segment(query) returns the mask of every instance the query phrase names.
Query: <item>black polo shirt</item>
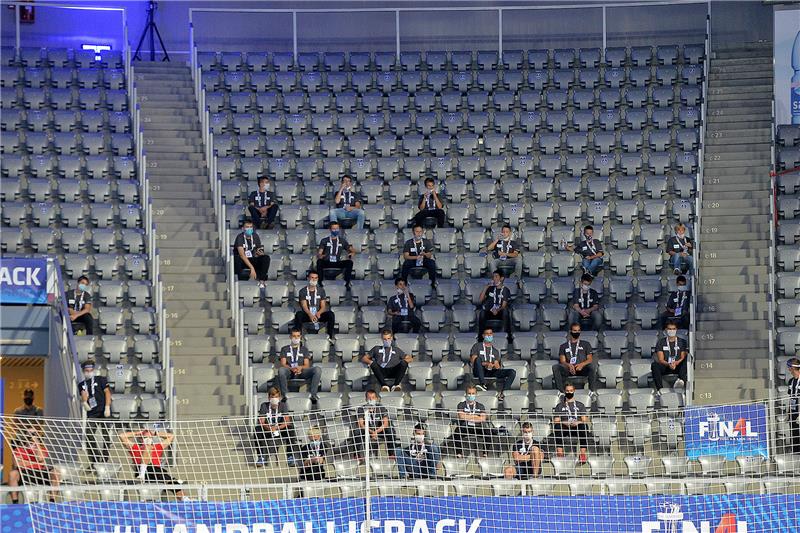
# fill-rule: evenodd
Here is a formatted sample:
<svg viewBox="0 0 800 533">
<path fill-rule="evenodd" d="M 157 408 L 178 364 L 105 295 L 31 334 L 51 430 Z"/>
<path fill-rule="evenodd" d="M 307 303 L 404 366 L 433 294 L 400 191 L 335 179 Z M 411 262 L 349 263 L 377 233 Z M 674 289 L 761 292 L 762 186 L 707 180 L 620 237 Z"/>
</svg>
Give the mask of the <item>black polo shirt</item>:
<svg viewBox="0 0 800 533">
<path fill-rule="evenodd" d="M 681 316 L 689 313 L 689 305 L 691 302 L 691 295 L 690 291 L 671 291 L 667 300 L 667 308 L 674 310 L 675 316 Z"/>
<path fill-rule="evenodd" d="M 591 288 L 585 292 L 580 288 L 576 288 L 573 292 L 572 299 L 573 304 L 578 303 L 581 309 L 587 309 L 600 304 L 600 299 L 597 291 Z"/>
<path fill-rule="evenodd" d="M 692 239 L 686 235 L 682 238 L 678 238 L 675 234 L 668 239 L 666 246 L 666 251 L 669 252 L 682 253 L 686 252 L 690 254 L 692 250 L 688 248 L 688 245 L 693 243 Z"/>
<path fill-rule="evenodd" d="M 264 207 L 274 203 L 274 196 L 272 192 L 268 189 L 262 192 L 257 190 L 250 193 L 248 200 L 249 205 L 259 208 L 260 207 Z"/>
<path fill-rule="evenodd" d="M 524 439 L 518 439 L 514 445 L 511 452 L 515 451 L 522 455 L 530 455 L 532 452 L 534 447 L 538 447 L 538 442 L 533 438 L 530 443 L 525 443 Z M 531 462 L 527 460 L 522 462 L 515 462 L 515 466 L 517 471 L 517 479 L 530 479 L 533 475 Z"/>
<path fill-rule="evenodd" d="M 255 257 L 257 249 L 262 248 L 262 244 L 258 233 L 254 231 L 253 235 L 247 236 L 244 232 L 240 232 L 235 239 L 234 244 L 235 255 L 238 256 L 238 248 L 242 247 L 247 258 Z"/>
<path fill-rule="evenodd" d="M 301 306 L 304 300 L 307 304 L 310 310 L 319 310 L 321 306 L 321 302 L 327 298 L 324 289 L 319 286 L 312 290 L 308 286 L 301 288 L 298 294 L 298 301 Z"/>
<path fill-rule="evenodd" d="M 588 359 L 589 354 L 592 354 L 592 350 L 591 346 L 588 342 L 581 340 L 576 341 L 572 340 L 564 343 L 559 347 L 559 358 L 563 356 L 568 364 L 579 364 Z"/>
<path fill-rule="evenodd" d="M 387 348 L 382 345 L 376 345 L 370 350 L 369 355 L 374 362 L 383 368 L 392 368 L 398 364 L 406 355 L 403 350 L 393 344 L 391 347 Z"/>
<path fill-rule="evenodd" d="M 79 394 L 85 391 L 88 393 L 88 401 L 90 409 L 86 415 L 90 418 L 103 418 L 106 405 L 105 391 L 109 386 L 106 378 L 102 376 L 94 376 L 93 378 L 82 381 L 78 383 L 78 388 Z"/>
<path fill-rule="evenodd" d="M 82 311 L 86 305 L 92 303 L 92 296 L 90 292 L 86 291 L 78 291 L 77 289 L 73 289 L 66 292 L 67 306 L 74 311 Z"/>
<path fill-rule="evenodd" d="M 558 404 L 554 410 L 555 415 L 559 417 L 563 420 L 572 421 L 580 421 L 581 417 L 587 414 L 586 406 L 577 400 L 572 402 L 563 401 Z"/>
<path fill-rule="evenodd" d="M 457 405 L 457 411 L 465 413 L 475 415 L 488 414 L 484 405 L 477 401 L 471 404 L 465 400 L 461 402 Z M 475 427 L 481 424 L 478 422 L 467 421 L 459 419 L 458 422 L 461 427 Z"/>
<path fill-rule="evenodd" d="M 501 307 L 504 302 L 510 303 L 511 297 L 511 292 L 506 286 L 498 287 L 494 286 L 487 290 L 483 306 L 484 309 L 488 310 L 494 307 Z"/>
<path fill-rule="evenodd" d="M 589 239 L 581 238 L 575 240 L 574 246 L 574 250 L 579 254 L 585 258 L 586 257 L 594 255 L 603 251 L 602 243 L 597 239 Z"/>
<path fill-rule="evenodd" d="M 408 253 L 412 255 L 420 255 L 427 252 L 434 252 L 434 246 L 431 240 L 425 238 L 419 239 L 421 240 L 410 239 L 405 242 L 403 250 L 404 253 Z"/>
<path fill-rule="evenodd" d="M 400 313 L 401 316 L 407 316 L 411 313 L 408 300 L 409 298 L 415 305 L 415 298 L 413 294 L 409 292 L 407 299 L 405 294 L 401 295 L 396 294 L 388 299 L 387 303 L 387 307 L 390 312 Z"/>
<path fill-rule="evenodd" d="M 341 192 L 340 201 L 336 205 L 337 208 L 343 208 L 346 206 L 354 207 L 358 203 L 364 204 L 361 198 L 360 194 L 351 190 L 345 190 Z"/>
<path fill-rule="evenodd" d="M 499 361 L 501 356 L 500 351 L 493 345 L 486 346 L 484 343 L 475 343 L 470 350 L 470 356 L 477 356 L 478 360 L 478 363 L 491 362 Z"/>
<path fill-rule="evenodd" d="M 493 258 L 498 258 L 502 255 L 507 255 L 514 252 L 519 252 L 521 249 L 518 242 L 513 239 L 506 240 L 500 239 L 495 246 L 493 253 Z"/>
<path fill-rule="evenodd" d="M 331 453 L 331 447 L 327 442 L 321 440 L 317 441 L 311 441 L 301 447 L 297 463 L 300 481 L 307 481 L 322 480 L 326 478 L 326 473 L 325 464 L 314 463 L 310 465 L 305 464 L 305 460 L 315 459 L 321 457 L 328 457 Z"/>
<path fill-rule="evenodd" d="M 288 414 L 288 408 L 285 402 L 280 402 L 277 407 L 272 407 L 268 401 L 262 403 L 259 408 L 259 417 L 265 419 L 265 421 L 268 425 L 275 426 L 284 423 L 284 419 Z"/>
<path fill-rule="evenodd" d="M 373 406 L 363 405 L 358 408 L 357 413 L 357 419 L 364 419 L 366 424 L 370 429 L 374 429 L 382 425 L 384 418 L 388 419 L 388 411 L 386 407 L 380 404 Z"/>
<path fill-rule="evenodd" d="M 323 251 L 323 259 L 333 262 L 339 261 L 349 253 L 350 244 L 340 236 L 334 240 L 332 237 L 326 237 L 321 240 L 318 248 Z"/>
<path fill-rule="evenodd" d="M 658 342 L 656 346 L 656 352 L 663 352 L 665 361 L 669 363 L 679 360 L 681 352 L 688 352 L 688 345 L 687 341 L 679 337 L 676 337 L 674 342 L 669 342 L 668 337 L 663 337 Z"/>
<path fill-rule="evenodd" d="M 281 348 L 279 354 L 279 360 L 284 357 L 288 366 L 291 367 L 303 367 L 306 359 L 312 362 L 312 357 L 304 345 L 296 346 L 286 345 Z"/>
</svg>

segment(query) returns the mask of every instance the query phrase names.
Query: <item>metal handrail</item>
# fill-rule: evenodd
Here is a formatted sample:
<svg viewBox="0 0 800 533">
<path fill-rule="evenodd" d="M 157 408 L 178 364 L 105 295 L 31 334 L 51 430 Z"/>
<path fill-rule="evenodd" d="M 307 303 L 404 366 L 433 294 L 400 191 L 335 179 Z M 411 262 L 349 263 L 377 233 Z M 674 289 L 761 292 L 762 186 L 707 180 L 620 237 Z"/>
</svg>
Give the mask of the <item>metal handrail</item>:
<svg viewBox="0 0 800 533">
<path fill-rule="evenodd" d="M 60 323 L 61 335 L 61 343 L 60 350 L 63 366 L 68 375 L 66 375 L 68 396 L 67 400 L 72 418 L 80 418 L 86 414 L 80 407 L 79 397 L 75 392 L 74 383 L 78 383 L 80 374 L 80 362 L 78 357 L 74 334 L 64 291 L 64 283 L 60 266 L 53 258 L 48 258 L 48 264 L 55 273 L 55 282 L 54 293 L 58 303 L 54 308 Z"/>
</svg>

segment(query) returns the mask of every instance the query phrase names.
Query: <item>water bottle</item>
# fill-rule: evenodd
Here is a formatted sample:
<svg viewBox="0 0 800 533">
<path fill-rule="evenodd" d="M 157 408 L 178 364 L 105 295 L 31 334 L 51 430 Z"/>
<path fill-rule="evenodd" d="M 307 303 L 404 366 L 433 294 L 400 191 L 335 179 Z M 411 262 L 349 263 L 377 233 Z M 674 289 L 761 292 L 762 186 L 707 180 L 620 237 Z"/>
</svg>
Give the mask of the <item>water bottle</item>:
<svg viewBox="0 0 800 533">
<path fill-rule="evenodd" d="M 439 188 L 439 195 L 443 197 L 447 194 L 446 184 L 444 180 L 443 179 L 440 183 Z"/>
<path fill-rule="evenodd" d="M 800 125 L 800 32 L 798 32 L 794 40 L 792 49 L 791 64 L 793 71 L 793 75 L 791 79 L 790 90 L 790 103 L 791 123 L 794 125 Z"/>
</svg>

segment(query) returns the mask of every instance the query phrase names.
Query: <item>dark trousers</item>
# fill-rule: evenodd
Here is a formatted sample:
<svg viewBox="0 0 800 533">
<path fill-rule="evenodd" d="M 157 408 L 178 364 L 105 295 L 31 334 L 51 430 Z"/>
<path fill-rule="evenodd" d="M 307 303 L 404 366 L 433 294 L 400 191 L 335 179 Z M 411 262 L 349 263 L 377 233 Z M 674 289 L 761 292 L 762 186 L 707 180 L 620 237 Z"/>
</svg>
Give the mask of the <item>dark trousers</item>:
<svg viewBox="0 0 800 533">
<path fill-rule="evenodd" d="M 445 212 L 441 209 L 425 209 L 418 212 L 411 220 L 409 224 L 411 226 L 416 224 L 423 225 L 426 218 L 435 218 L 436 220 L 437 227 L 445 227 Z"/>
<path fill-rule="evenodd" d="M 317 259 L 317 271 L 322 279 L 323 277 L 323 271 L 327 269 L 338 269 L 342 271 L 345 282 L 349 283 L 352 279 L 353 260 L 341 260 L 333 262 L 323 259 Z"/>
<path fill-rule="evenodd" d="M 568 319 L 567 324 L 578 323 L 582 325 L 583 329 L 591 329 L 595 331 L 599 331 L 602 325 L 602 315 L 599 310 L 592 312 L 588 318 L 585 318 L 578 313 L 574 308 L 570 308 L 568 312 Z"/>
<path fill-rule="evenodd" d="M 90 462 L 94 463 L 107 462 L 109 458 L 109 427 L 112 420 L 103 418 L 87 418 L 86 429 L 86 449 Z"/>
<path fill-rule="evenodd" d="M 266 254 L 261 256 L 254 256 L 249 259 L 256 272 L 256 278 L 260 281 L 264 281 L 268 280 L 268 274 L 270 263 L 270 258 Z M 234 258 L 234 266 L 236 274 L 238 275 L 246 268 L 248 268 L 242 259 L 237 254 Z"/>
<path fill-rule="evenodd" d="M 553 439 L 557 447 L 564 448 L 573 445 L 576 441 L 580 448 L 588 448 L 589 442 L 589 432 L 587 426 L 582 423 L 577 426 L 568 426 L 560 423 L 553 426 Z"/>
<path fill-rule="evenodd" d="M 512 332 L 511 314 L 508 308 L 499 311 L 498 314 L 494 314 L 488 309 L 481 309 L 478 324 L 478 335 L 481 336 L 489 320 L 500 320 L 503 324 L 503 331 L 508 334 Z"/>
<path fill-rule="evenodd" d="M 431 284 L 434 284 L 437 276 L 436 271 L 436 264 L 433 259 L 423 258 L 422 268 L 426 268 Z M 408 277 L 412 269 L 416 268 L 416 260 L 404 260 L 401 271 L 401 278 L 407 282 Z"/>
<path fill-rule="evenodd" d="M 331 311 L 325 311 L 320 317 L 318 323 L 324 324 L 329 337 L 334 335 L 335 331 L 335 314 Z M 302 331 L 304 324 L 310 323 L 312 322 L 308 315 L 303 310 L 296 312 L 294 320 L 294 327 Z"/>
<path fill-rule="evenodd" d="M 73 333 L 76 333 L 80 326 L 82 325 L 86 335 L 94 335 L 94 320 L 90 313 L 87 313 L 75 319 L 72 323 L 73 329 Z"/>
<path fill-rule="evenodd" d="M 485 386 L 485 379 L 488 377 L 496 380 L 498 390 L 503 391 L 511 388 L 516 377 L 516 371 L 513 369 L 504 368 L 496 369 L 486 369 L 481 363 L 479 358 L 477 358 L 473 366 L 473 376 L 478 379 L 480 384 Z"/>
<path fill-rule="evenodd" d="M 296 434 L 294 428 L 291 426 L 280 431 L 278 435 L 274 435 L 267 429 L 257 423 L 254 431 L 253 438 L 258 456 L 268 458 L 277 456 L 278 450 L 281 445 L 287 446 L 286 454 L 293 455 L 296 444 Z"/>
<path fill-rule="evenodd" d="M 278 205 L 274 205 L 268 209 L 266 215 L 262 216 L 258 210 L 258 209 L 252 206 L 248 207 L 254 226 L 258 228 L 261 227 L 262 223 L 271 226 L 273 225 L 278 212 Z"/>
<path fill-rule="evenodd" d="M 497 430 L 488 424 L 481 424 L 474 426 L 469 426 L 459 423 L 452 435 L 443 442 L 442 446 L 446 453 L 453 455 L 464 455 L 469 448 L 474 448 L 479 455 L 487 455 L 495 450 L 497 446 L 499 438 Z"/>
<path fill-rule="evenodd" d="M 685 384 L 687 380 L 687 368 L 686 359 L 684 359 L 674 370 L 658 362 L 653 362 L 651 368 L 655 389 L 660 390 L 663 386 L 663 375 L 673 375 L 677 374 L 681 380 L 683 380 Z"/>
<path fill-rule="evenodd" d="M 350 435 L 339 448 L 333 453 L 336 458 L 347 456 L 363 456 L 365 451 L 365 430 L 355 426 L 351 431 Z M 377 434 L 377 439 L 370 438 L 370 456 L 377 455 L 378 446 L 384 442 L 388 455 L 394 455 L 397 445 L 396 434 L 392 426 L 386 428 L 381 432 Z"/>
<path fill-rule="evenodd" d="M 571 375 L 567 366 L 558 363 L 552 366 L 554 383 L 555 387 L 562 392 L 564 391 L 567 380 Z M 584 366 L 582 370 L 576 372 L 575 376 L 580 376 L 587 377 L 590 390 L 595 392 L 599 386 L 597 367 L 596 363 L 591 363 L 591 364 Z"/>
<path fill-rule="evenodd" d="M 391 367 L 382 368 L 376 361 L 373 361 L 370 366 L 371 371 L 378 382 L 380 386 L 388 386 L 387 379 L 392 379 L 394 385 L 400 385 L 407 371 L 408 365 L 405 361 L 401 360 L 399 363 Z"/>
<path fill-rule="evenodd" d="M 689 329 L 689 312 L 683 312 L 680 317 L 675 317 L 671 312 L 667 311 L 661 315 L 661 323 L 660 325 L 661 329 L 664 329 L 668 323 L 675 323 L 679 329 Z"/>
<path fill-rule="evenodd" d="M 789 424 L 789 442 L 786 451 L 783 453 L 789 453 L 800 454 L 800 423 L 797 412 L 790 412 L 789 415 L 790 419 Z"/>
<path fill-rule="evenodd" d="M 410 330 L 415 333 L 419 333 L 422 328 L 422 322 L 413 312 L 409 312 L 409 316 L 392 316 L 392 330 L 394 333 L 403 332 L 410 326 Z"/>
</svg>

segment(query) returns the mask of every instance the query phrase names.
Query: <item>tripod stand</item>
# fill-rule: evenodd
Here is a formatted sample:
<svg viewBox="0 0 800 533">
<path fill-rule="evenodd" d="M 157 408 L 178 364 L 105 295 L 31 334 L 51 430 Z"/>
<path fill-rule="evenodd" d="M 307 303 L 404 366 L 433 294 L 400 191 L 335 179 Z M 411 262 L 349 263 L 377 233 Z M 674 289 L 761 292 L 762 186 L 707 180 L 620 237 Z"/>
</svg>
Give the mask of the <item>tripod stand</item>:
<svg viewBox="0 0 800 533">
<path fill-rule="evenodd" d="M 149 34 L 150 57 L 150 61 L 155 61 L 155 36 L 157 36 L 164 56 L 163 61 L 170 61 L 168 53 L 154 19 L 155 12 L 157 8 L 157 2 L 150 0 L 148 4 L 147 13 L 147 21 L 144 29 L 138 43 L 136 51 L 132 60 L 141 60 L 141 48 L 146 36 Z"/>
</svg>

